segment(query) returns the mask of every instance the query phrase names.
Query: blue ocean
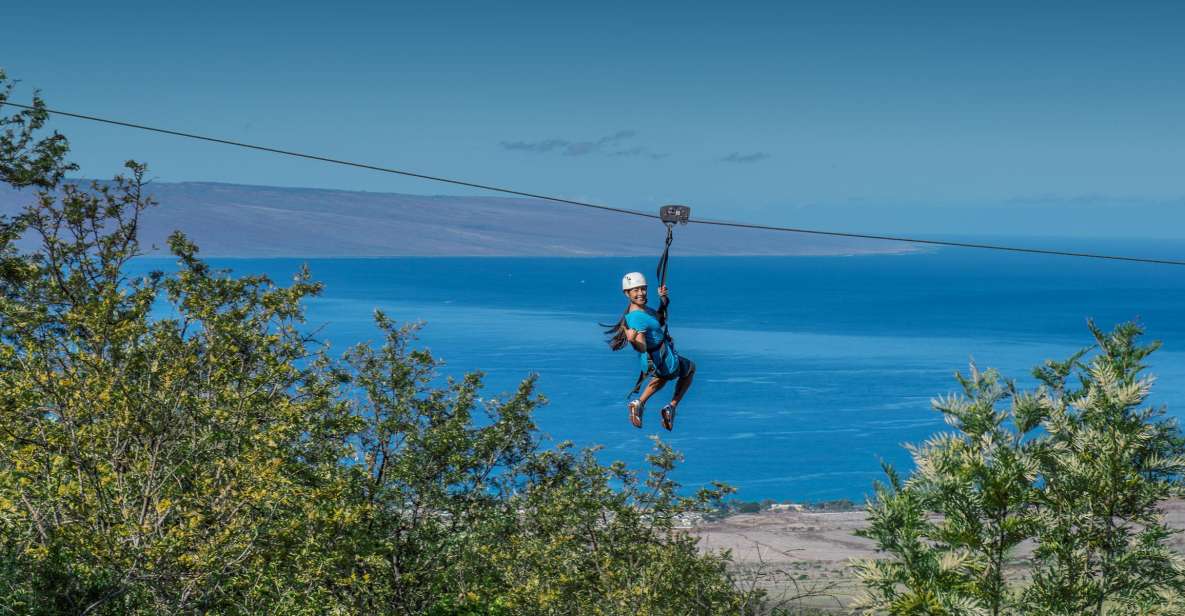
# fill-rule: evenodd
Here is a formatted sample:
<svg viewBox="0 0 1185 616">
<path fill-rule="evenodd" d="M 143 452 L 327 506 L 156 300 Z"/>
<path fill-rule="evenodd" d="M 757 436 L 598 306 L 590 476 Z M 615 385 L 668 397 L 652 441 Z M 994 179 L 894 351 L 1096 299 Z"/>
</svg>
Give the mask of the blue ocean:
<svg viewBox="0 0 1185 616">
<path fill-rule="evenodd" d="M 211 259 L 212 264 L 243 273 L 266 273 L 282 284 L 305 262 L 325 287 L 324 295 L 308 303 L 307 322 L 339 352 L 360 341 L 379 341 L 371 316 L 377 307 L 398 321 L 423 321 L 419 342 L 445 361 L 444 375 L 484 371 L 487 397 L 510 391 L 532 372 L 548 401 L 536 421 L 552 442 L 569 440 L 580 446 L 602 446 L 601 457 L 642 469 L 656 433 L 686 456 L 675 478 L 690 489 L 717 479 L 739 488 L 738 498 L 808 501 L 845 498 L 861 501 L 881 475 L 882 462 L 909 469 L 904 443 L 921 441 L 946 426 L 929 401 L 958 389 L 953 374 L 973 361 L 981 368 L 993 367 L 1024 385 L 1033 385 L 1030 369 L 1048 358 L 1061 359 L 1093 343 L 1085 323 L 1091 318 L 1106 329 L 1124 320 L 1138 320 L 1164 347 L 1150 358 L 1154 400 L 1177 416 L 1185 406 L 1185 268 L 1046 256 L 943 249 L 900 255 L 845 257 L 687 257 L 673 256 L 668 282 L 671 292 L 671 329 L 680 353 L 695 360 L 699 370 L 671 434 L 662 430 L 656 412 L 674 389 L 669 385 L 648 407 L 643 430 L 627 423 L 626 396 L 636 376 L 637 355 L 629 350 L 613 353 L 607 347 L 597 322 L 615 322 L 626 304 L 619 287 L 624 272 L 637 270 L 653 276 L 653 258 L 564 258 Z M 1090 248 L 1169 258 L 1185 256 L 1185 244 L 1110 242 Z"/>
</svg>

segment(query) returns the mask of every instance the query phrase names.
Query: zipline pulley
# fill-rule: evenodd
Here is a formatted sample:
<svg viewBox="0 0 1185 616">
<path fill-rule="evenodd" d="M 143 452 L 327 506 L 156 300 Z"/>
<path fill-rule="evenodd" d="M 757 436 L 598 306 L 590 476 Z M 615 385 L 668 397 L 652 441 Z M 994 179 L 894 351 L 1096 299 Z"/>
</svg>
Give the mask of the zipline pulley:
<svg viewBox="0 0 1185 616">
<path fill-rule="evenodd" d="M 676 224 L 685 224 L 689 222 L 690 216 L 690 207 L 682 205 L 665 205 L 660 208 L 660 217 L 663 222 L 669 226 Z"/>
</svg>

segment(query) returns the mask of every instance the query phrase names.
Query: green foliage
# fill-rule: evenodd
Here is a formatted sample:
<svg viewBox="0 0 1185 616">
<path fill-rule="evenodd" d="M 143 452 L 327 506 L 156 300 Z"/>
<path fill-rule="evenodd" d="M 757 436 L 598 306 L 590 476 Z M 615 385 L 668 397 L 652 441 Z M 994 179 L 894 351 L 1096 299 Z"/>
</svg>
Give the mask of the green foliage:
<svg viewBox="0 0 1185 616">
<path fill-rule="evenodd" d="M 127 263 L 139 253 L 135 230 L 150 201 L 143 193 L 144 166 L 128 162 L 129 177 L 87 188 L 60 183 L 66 144 L 57 134 L 39 142 L 30 136 L 45 118 L 36 112 L 6 123 L 19 128 L 0 144 L 4 182 L 42 189 L 26 212 L 3 226 L 0 267 L 0 614 L 371 614 L 499 615 L 508 614 L 743 614 L 760 608 L 762 593 L 738 590 L 728 572 L 727 554 L 701 554 L 694 539 L 674 527 L 681 513 L 717 509 L 728 488 L 719 485 L 684 498 L 670 476 L 678 455 L 657 442 L 649 476 L 598 463 L 592 451 L 541 447 L 532 415 L 543 402 L 529 377 L 509 396 L 482 399 L 480 373 L 442 382 L 435 357 L 414 346 L 415 326 L 399 326 L 376 313 L 383 344 L 356 346 L 338 359 L 309 336 L 302 322 L 302 302 L 321 290 L 303 269 L 287 287 L 260 276 L 237 277 L 208 267 L 189 240 L 177 233 L 168 241 L 178 269 L 129 278 Z M 20 235 L 41 239 L 39 250 L 20 254 L 10 241 Z"/>
<path fill-rule="evenodd" d="M 38 93 L 34 91 L 31 102 L 32 109 L 21 110 L 11 115 L 0 115 L 0 182 L 18 188 L 33 186 L 43 188 L 52 188 L 60 182 L 64 175 L 78 167 L 64 161 L 68 148 L 67 139 L 56 132 L 47 137 L 39 137 L 37 133 L 45 126 L 48 116 L 44 102 Z M 0 67 L 0 104 L 8 102 L 15 86 L 7 77 L 4 70 Z"/>
<path fill-rule="evenodd" d="M 856 563 L 866 591 L 859 604 L 867 613 L 916 614 L 1181 614 L 1185 563 L 1166 546 L 1173 531 L 1166 526 L 1158 505 L 1181 492 L 1180 478 L 1185 466 L 1176 423 L 1164 418 L 1164 409 L 1144 405 L 1152 383 L 1142 362 L 1158 345 L 1138 345 L 1141 328 L 1128 322 L 1107 334 L 1091 324 L 1096 345 L 1062 362 L 1048 361 L 1033 371 L 1041 386 L 1031 391 L 1020 391 L 994 371 L 980 372 L 972 365 L 969 377 L 957 375 L 963 394 L 936 399 L 934 405 L 954 430 L 910 449 L 917 468 L 905 483 L 888 467 L 889 484 L 876 486 L 876 497 L 868 506 L 870 526 L 860 534 L 874 539 L 887 558 Z M 1035 546 L 1030 557 L 1019 553 L 1023 541 Z"/>
<path fill-rule="evenodd" d="M 1163 419 L 1164 409 L 1144 405 L 1154 379 L 1144 375 L 1144 359 L 1160 344 L 1141 346 L 1135 343 L 1142 330 L 1132 324 L 1119 325 L 1111 334 L 1090 325 L 1099 351 L 1083 368 L 1076 387 L 1058 373 L 1042 372 L 1039 377 L 1054 394 L 1049 397 L 1045 426 L 1049 434 L 1047 445 L 1036 453 L 1046 482 L 1039 493 L 1037 520 L 1040 525 L 1033 583 L 1026 597 L 1037 604 L 1056 606 L 1047 613 L 1069 614 L 1082 612 L 1145 613 L 1151 607 L 1165 602 L 1164 596 L 1185 591 L 1185 562 L 1165 545 L 1174 532 L 1167 527 L 1156 505 L 1180 492 L 1179 480 L 1185 468 L 1185 459 L 1176 445 L 1179 436 L 1175 422 Z"/>
</svg>

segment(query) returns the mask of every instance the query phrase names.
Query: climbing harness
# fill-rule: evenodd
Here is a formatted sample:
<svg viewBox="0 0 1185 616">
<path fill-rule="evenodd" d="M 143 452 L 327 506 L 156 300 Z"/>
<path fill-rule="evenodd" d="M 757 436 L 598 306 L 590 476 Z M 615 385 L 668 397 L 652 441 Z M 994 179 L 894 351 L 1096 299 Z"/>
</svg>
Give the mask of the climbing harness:
<svg viewBox="0 0 1185 616">
<path fill-rule="evenodd" d="M 649 358 L 648 369 L 640 371 L 634 387 L 627 397 L 631 397 L 639 391 L 643 382 L 652 374 L 662 376 L 659 366 L 663 366 L 662 353 L 664 347 L 678 358 L 673 339 L 668 332 L 668 313 L 669 301 L 668 297 L 662 297 L 659 309 L 656 312 L 663 331 L 663 339 L 652 348 L 648 347 L 646 352 Z M 660 288 L 664 286 L 668 269 L 670 248 L 673 241 L 673 229 L 676 224 L 687 224 L 690 219 L 690 207 L 682 205 L 663 205 L 659 211 L 660 218 L 667 228 L 667 233 L 663 252 L 659 260 L 656 275 L 658 279 Z"/>
</svg>

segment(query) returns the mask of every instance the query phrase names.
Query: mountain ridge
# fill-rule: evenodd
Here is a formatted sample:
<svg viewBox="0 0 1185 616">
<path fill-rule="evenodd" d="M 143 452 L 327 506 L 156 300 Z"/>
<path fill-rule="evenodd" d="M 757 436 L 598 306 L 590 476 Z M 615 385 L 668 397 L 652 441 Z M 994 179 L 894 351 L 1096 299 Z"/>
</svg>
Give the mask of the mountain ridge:
<svg viewBox="0 0 1185 616">
<path fill-rule="evenodd" d="M 535 256 L 631 256 L 652 254 L 661 247 L 665 232 L 658 221 L 527 198 L 422 195 L 329 189 L 249 185 L 213 182 L 152 182 L 144 190 L 159 204 L 145 212 L 140 223 L 141 242 L 149 254 L 164 254 L 165 239 L 175 230 L 181 230 L 200 247 L 203 255 L 215 257 Z M 686 256 L 753 256 L 889 254 L 914 251 L 911 246 L 844 238 L 831 238 L 767 231 L 690 225 L 678 227 L 676 250 Z M 0 215 L 13 215 L 33 199 L 35 193 L 0 187 Z M 72 180 L 76 184 L 89 185 L 89 180 Z"/>
</svg>

